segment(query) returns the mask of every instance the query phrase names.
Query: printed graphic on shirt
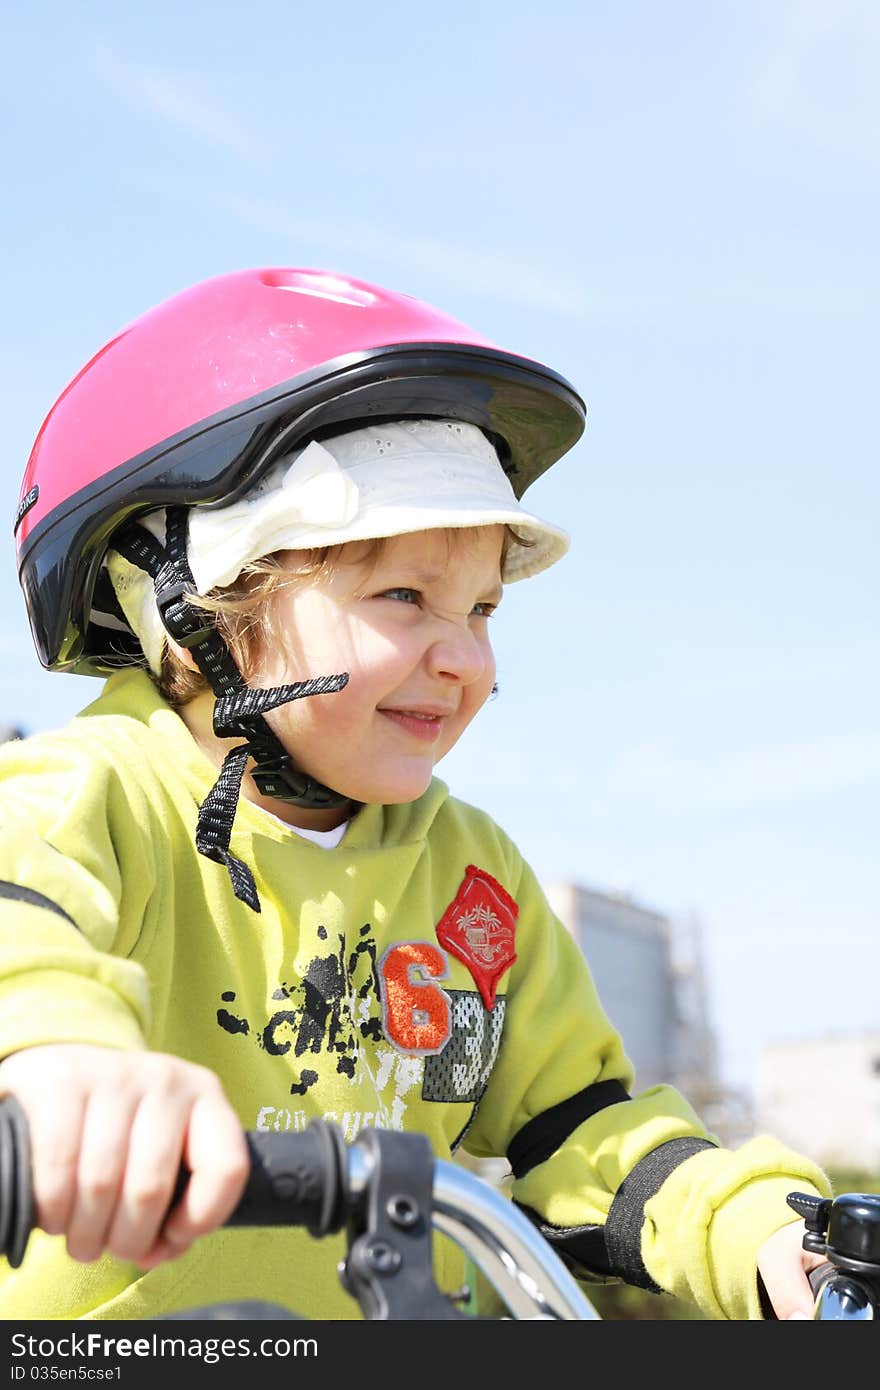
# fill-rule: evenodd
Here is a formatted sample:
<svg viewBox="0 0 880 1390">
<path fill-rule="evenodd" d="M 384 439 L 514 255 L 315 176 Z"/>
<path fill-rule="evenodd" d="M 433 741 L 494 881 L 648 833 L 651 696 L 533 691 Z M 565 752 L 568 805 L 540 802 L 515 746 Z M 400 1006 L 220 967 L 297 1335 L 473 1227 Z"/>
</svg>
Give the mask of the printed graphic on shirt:
<svg viewBox="0 0 880 1390">
<path fill-rule="evenodd" d="M 323 1082 L 314 1099 L 325 1102 L 343 1086 L 347 1101 L 341 1110 L 324 1112 L 347 1133 L 371 1125 L 400 1130 L 409 1103 L 416 1098 L 431 1102 L 472 1104 L 482 1097 L 497 1055 L 504 1019 L 504 1000 L 499 998 L 487 1012 L 477 992 L 440 987 L 449 975 L 449 957 L 434 942 L 395 942 L 377 963 L 376 943 L 369 923 L 364 925 L 352 950 L 339 935 L 337 949 L 313 958 L 301 979 L 282 981 L 274 991 L 264 1019 L 244 1016 L 233 989 L 223 992 L 216 1022 L 226 1033 L 294 1066 L 289 1085 L 289 1098 L 267 1097 L 258 1112 L 257 1129 L 300 1130 L 318 1113 L 311 1093 Z M 318 939 L 327 940 L 326 928 L 318 928 Z"/>
<path fill-rule="evenodd" d="M 218 1025 L 229 1033 L 250 1036 L 261 1049 L 274 1056 L 286 1056 L 292 1052 L 294 1058 L 324 1055 L 334 1059 L 334 1072 L 353 1078 L 364 1040 L 381 1038 L 376 967 L 376 945 L 369 923 L 360 928 L 360 939 L 353 950 L 347 950 L 344 936 L 339 935 L 337 952 L 314 957 L 300 980 L 279 983 L 271 998 L 280 1004 L 261 1027 L 223 1007 L 217 1011 Z M 304 1060 L 298 1081 L 291 1083 L 291 1094 L 305 1094 L 318 1080 L 318 1071 Z M 225 1005 L 235 1002 L 235 992 L 230 990 L 221 996 Z M 327 939 L 326 927 L 318 927 L 319 939 Z"/>
<path fill-rule="evenodd" d="M 397 942 L 385 952 L 379 964 L 379 978 L 384 1034 L 402 1051 L 423 1056 L 437 1054 L 445 1047 L 451 1028 L 450 995 L 433 981 L 448 977 L 449 970 L 447 957 L 441 949 L 432 943 L 416 941 Z"/>
<path fill-rule="evenodd" d="M 447 908 L 436 928 L 437 940 L 467 966 L 477 985 L 487 1010 L 493 1007 L 498 981 L 516 960 L 515 945 L 515 927 L 519 909 L 515 900 L 491 874 L 470 864 L 453 900 Z"/>
<path fill-rule="evenodd" d="M 325 1111 L 321 1118 L 339 1125 L 347 1142 L 351 1142 L 362 1129 L 372 1126 L 399 1129 L 403 1128 L 403 1094 L 422 1081 L 421 1099 L 432 1102 L 476 1104 L 482 1098 L 497 1057 L 502 1035 L 506 1000 L 498 998 L 491 1013 L 487 1013 L 478 994 L 473 991 L 448 990 L 452 1028 L 448 1043 L 441 1052 L 425 1059 L 400 1057 L 389 1049 L 376 1049 L 373 1054 L 395 1067 L 398 1093 L 389 1111 L 381 1105 L 374 1111 L 365 1110 Z M 260 1107 L 256 1120 L 256 1130 L 282 1132 L 306 1130 L 313 1116 L 307 1110 L 267 1104 Z M 381 1084 L 382 1078 L 378 1073 L 372 1078 Z"/>
<path fill-rule="evenodd" d="M 506 1004 L 504 998 L 497 999 L 491 1011 L 486 1011 L 479 996 L 473 991 L 447 990 L 451 1005 L 452 1027 L 451 1037 L 440 1053 L 426 1059 L 422 1092 L 422 1098 L 429 1101 L 454 1102 L 476 1102 L 481 1098 L 496 1060 L 501 1039 Z"/>
<path fill-rule="evenodd" d="M 324 1120 L 338 1125 L 346 1142 L 351 1143 L 364 1129 L 372 1127 L 400 1130 L 404 1128 L 402 1122 L 392 1123 L 391 1118 L 382 1111 L 374 1112 L 350 1110 L 344 1112 L 326 1111 L 319 1116 Z M 258 1111 L 254 1128 L 259 1131 L 280 1133 L 305 1131 L 316 1116 L 303 1109 L 293 1109 L 283 1106 L 262 1105 Z"/>
</svg>

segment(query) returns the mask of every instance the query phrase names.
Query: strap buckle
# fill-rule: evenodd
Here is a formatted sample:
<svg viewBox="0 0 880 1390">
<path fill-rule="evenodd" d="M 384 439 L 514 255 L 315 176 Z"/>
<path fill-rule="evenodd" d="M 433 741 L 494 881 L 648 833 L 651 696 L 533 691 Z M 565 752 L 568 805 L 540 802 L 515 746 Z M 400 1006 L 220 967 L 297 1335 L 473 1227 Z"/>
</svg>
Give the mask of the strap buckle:
<svg viewBox="0 0 880 1390">
<path fill-rule="evenodd" d="M 199 621 L 204 616 L 185 597 L 193 588 L 192 581 L 178 578 L 170 582 L 157 584 L 155 591 L 156 603 L 163 625 L 179 646 L 189 649 L 217 634 L 215 621 Z M 176 606 L 181 610 L 173 614 L 169 611 Z"/>
<path fill-rule="evenodd" d="M 262 795 L 273 797 L 291 804 L 305 806 L 315 810 L 332 808 L 343 805 L 350 799 L 324 787 L 306 774 L 299 771 L 293 766 L 289 755 L 283 754 L 276 757 L 260 758 L 250 775 Z"/>
</svg>

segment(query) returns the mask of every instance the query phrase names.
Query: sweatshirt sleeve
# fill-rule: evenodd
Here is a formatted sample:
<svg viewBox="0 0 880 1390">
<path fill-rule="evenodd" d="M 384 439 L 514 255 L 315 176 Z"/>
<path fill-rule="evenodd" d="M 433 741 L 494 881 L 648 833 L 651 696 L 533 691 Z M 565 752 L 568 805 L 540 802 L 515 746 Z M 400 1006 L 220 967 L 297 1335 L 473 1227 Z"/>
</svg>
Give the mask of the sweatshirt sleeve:
<svg viewBox="0 0 880 1390">
<path fill-rule="evenodd" d="M 633 1071 L 622 1042 L 605 1013 L 580 949 L 552 912 L 530 870 L 524 865 L 518 886 L 517 957 L 509 982 L 504 1034 L 496 1066 L 466 1143 L 475 1155 L 506 1153 L 512 1169 L 511 1196 L 524 1208 L 574 1271 L 586 1278 L 618 1278 L 695 1302 L 709 1318 L 761 1318 L 756 1259 L 759 1247 L 776 1229 L 797 1219 L 784 1198 L 795 1189 L 830 1195 L 830 1185 L 820 1167 L 764 1135 L 736 1149 L 726 1149 L 707 1130 L 685 1097 L 671 1086 L 657 1086 L 633 1095 Z"/>
<path fill-rule="evenodd" d="M 117 773 L 90 740 L 61 731 L 12 742 L 0 749 L 0 1057 L 33 1045 L 65 1041 L 123 1047 L 144 1046 L 149 1017 L 148 984 L 142 968 L 127 958 L 136 942 L 154 879 L 148 807 L 137 800 L 136 778 L 123 788 Z"/>
</svg>

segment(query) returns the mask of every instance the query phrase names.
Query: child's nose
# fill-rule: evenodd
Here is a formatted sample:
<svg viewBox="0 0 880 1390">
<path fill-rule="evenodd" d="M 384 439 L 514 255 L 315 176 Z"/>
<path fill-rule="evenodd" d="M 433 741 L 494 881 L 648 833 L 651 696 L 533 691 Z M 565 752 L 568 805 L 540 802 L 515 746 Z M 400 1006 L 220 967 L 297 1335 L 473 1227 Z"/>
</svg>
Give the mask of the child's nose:
<svg viewBox="0 0 880 1390">
<path fill-rule="evenodd" d="M 463 685 L 469 685 L 484 675 L 491 660 L 491 652 L 484 640 L 480 640 L 465 623 L 460 626 L 449 623 L 444 634 L 429 647 L 427 660 L 431 674 L 442 679 L 452 680 Z"/>
</svg>

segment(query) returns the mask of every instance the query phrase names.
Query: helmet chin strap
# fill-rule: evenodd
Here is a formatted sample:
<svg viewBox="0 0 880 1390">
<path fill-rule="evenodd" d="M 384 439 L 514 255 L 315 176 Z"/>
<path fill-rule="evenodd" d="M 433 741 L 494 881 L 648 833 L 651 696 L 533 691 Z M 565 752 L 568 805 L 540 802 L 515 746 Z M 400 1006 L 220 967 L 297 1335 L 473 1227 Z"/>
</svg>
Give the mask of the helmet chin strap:
<svg viewBox="0 0 880 1390">
<path fill-rule="evenodd" d="M 161 620 L 170 637 L 187 649 L 214 692 L 213 731 L 218 738 L 242 737 L 245 741 L 226 753 L 217 781 L 200 808 L 196 833 L 196 849 L 207 857 L 226 866 L 235 895 L 258 913 L 261 909 L 252 871 L 229 851 L 233 821 L 247 761 L 254 759 L 253 780 L 262 795 L 310 809 L 331 809 L 346 804 L 350 799 L 299 771 L 263 716 L 267 712 L 295 699 L 340 691 L 348 683 L 348 673 L 325 676 L 267 689 L 249 688 L 210 615 L 187 601 L 186 595 L 196 591 L 186 549 L 188 508 L 174 506 L 166 511 L 166 543 L 164 549 L 151 533 L 136 524 L 113 538 L 113 549 L 152 576 Z"/>
</svg>

